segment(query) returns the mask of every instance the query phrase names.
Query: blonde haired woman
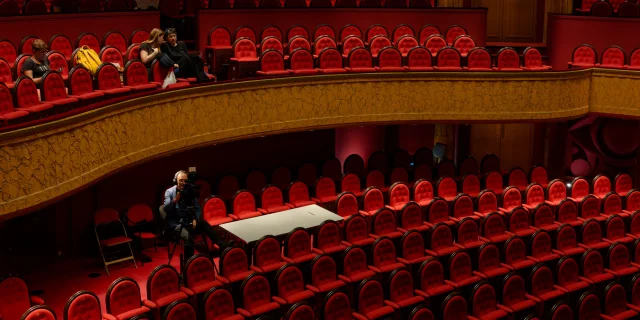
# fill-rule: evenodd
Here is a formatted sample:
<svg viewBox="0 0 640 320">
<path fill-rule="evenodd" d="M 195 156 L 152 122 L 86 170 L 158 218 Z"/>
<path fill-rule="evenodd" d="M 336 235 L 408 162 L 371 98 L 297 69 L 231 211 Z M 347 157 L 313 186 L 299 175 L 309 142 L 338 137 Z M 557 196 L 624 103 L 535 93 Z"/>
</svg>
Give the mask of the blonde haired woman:
<svg viewBox="0 0 640 320">
<path fill-rule="evenodd" d="M 161 53 L 161 46 L 164 41 L 164 32 L 158 28 L 154 28 L 151 32 L 147 40 L 141 43 L 140 48 L 140 57 L 142 61 L 149 69 L 152 61 L 157 58 Z"/>
</svg>

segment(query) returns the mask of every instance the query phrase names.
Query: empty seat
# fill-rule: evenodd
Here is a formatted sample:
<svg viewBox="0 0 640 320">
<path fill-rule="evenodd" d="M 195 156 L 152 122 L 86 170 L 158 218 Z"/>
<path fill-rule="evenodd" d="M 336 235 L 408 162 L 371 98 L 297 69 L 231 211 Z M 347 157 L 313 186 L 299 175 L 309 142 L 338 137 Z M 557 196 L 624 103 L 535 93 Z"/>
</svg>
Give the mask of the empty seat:
<svg viewBox="0 0 640 320">
<path fill-rule="evenodd" d="M 234 57 L 230 58 L 231 63 L 236 64 L 237 68 L 235 76 L 239 78 L 245 77 L 252 76 L 254 71 L 256 71 L 259 60 L 257 56 L 257 51 L 256 46 L 253 40 L 249 38 L 243 37 L 236 40 L 232 46 L 233 56 Z"/>
<path fill-rule="evenodd" d="M 453 226 L 455 223 L 455 221 L 451 220 L 449 214 L 449 208 L 447 203 L 443 198 L 435 197 L 426 207 L 426 212 L 425 221 L 427 225 L 431 226 L 438 223 L 443 223 L 449 226 Z"/>
<path fill-rule="evenodd" d="M 449 27 L 445 33 L 446 40 L 448 45 L 452 45 L 455 39 L 459 36 L 468 34 L 465 28 L 461 26 L 457 25 L 453 25 Z"/>
<path fill-rule="evenodd" d="M 603 216 L 608 218 L 610 216 L 616 214 L 620 215 L 626 218 L 628 215 L 628 213 L 624 212 L 622 208 L 622 199 L 617 193 L 610 192 L 604 196 L 601 201 L 602 203 L 602 212 Z"/>
<path fill-rule="evenodd" d="M 274 236 L 265 236 L 256 243 L 254 253 L 253 264 L 250 268 L 256 272 L 265 273 L 270 273 L 274 272 L 286 264 L 282 259 L 280 242 Z"/>
<path fill-rule="evenodd" d="M 488 282 L 484 281 L 479 283 L 472 289 L 470 302 L 471 304 L 472 316 L 481 319 L 506 319 L 509 314 L 513 312 L 512 310 L 507 307 L 497 303 L 496 292 Z"/>
<path fill-rule="evenodd" d="M 602 234 L 600 225 L 597 220 L 593 219 L 589 219 L 585 221 L 580 229 L 579 238 L 580 243 L 579 245 L 584 247 L 585 249 L 590 248 L 600 250 L 607 248 L 609 245 L 608 243 L 602 240 Z"/>
<path fill-rule="evenodd" d="M 394 239 L 401 237 L 402 233 L 398 230 L 395 216 L 392 210 L 386 207 L 380 209 L 372 216 L 371 221 L 371 237 L 376 238 L 384 236 Z"/>
<path fill-rule="evenodd" d="M 202 306 L 204 310 L 201 312 L 206 320 L 222 319 L 229 320 L 241 320 L 245 318 L 235 312 L 233 297 L 229 291 L 223 288 L 218 287 L 214 287 L 207 292 L 202 300 Z"/>
<path fill-rule="evenodd" d="M 277 296 L 272 297 L 274 301 L 283 306 L 289 306 L 299 302 L 309 300 L 315 295 L 311 290 L 306 289 L 302 272 L 298 267 L 292 264 L 288 264 L 281 267 L 275 275 L 275 280 Z"/>
<path fill-rule="evenodd" d="M 437 26 L 431 25 L 432 24 L 427 24 L 422 27 L 419 33 L 419 41 L 420 43 L 424 43 L 428 37 L 434 34 L 440 34 L 440 31 Z"/>
<path fill-rule="evenodd" d="M 109 63 L 102 63 L 98 68 L 96 72 L 97 86 L 98 90 L 103 93 L 107 95 L 118 95 L 130 92 L 132 88 L 127 86 L 123 86 L 120 79 L 120 75 L 118 70 L 113 64 Z"/>
<path fill-rule="evenodd" d="M 403 268 L 394 271 L 390 274 L 387 283 L 388 284 L 389 300 L 390 301 L 385 303 L 396 310 L 407 310 L 425 301 L 422 295 L 427 295 L 423 291 L 421 296 L 417 294 L 419 290 L 414 290 L 414 280 L 411 272 Z"/>
<path fill-rule="evenodd" d="M 396 40 L 396 48 L 399 50 L 403 57 L 406 57 L 411 49 L 415 47 L 419 46 L 419 44 L 417 40 L 414 36 L 410 35 L 405 35 Z"/>
<path fill-rule="evenodd" d="M 486 243 L 478 248 L 475 261 L 477 266 L 477 271 L 484 275 L 487 278 L 492 279 L 496 279 L 499 277 L 503 277 L 511 271 L 515 269 L 514 267 L 501 262 L 499 249 L 495 245 L 490 243 Z"/>
<path fill-rule="evenodd" d="M 124 70 L 123 79 L 124 85 L 130 87 L 135 91 L 153 90 L 158 88 L 158 85 L 154 83 L 149 83 L 148 78 L 148 72 L 146 66 L 140 61 L 129 61 L 125 66 Z"/>
<path fill-rule="evenodd" d="M 396 214 L 400 223 L 399 229 L 403 232 L 407 230 L 416 230 L 421 232 L 427 230 L 428 226 L 424 223 L 422 211 L 421 207 L 415 202 L 411 201 L 405 205 L 402 209 L 397 212 Z"/>
<path fill-rule="evenodd" d="M 344 161 L 343 170 L 346 175 L 352 173 L 356 175 L 359 179 L 365 176 L 365 167 L 363 158 L 357 154 L 350 154 Z"/>
<path fill-rule="evenodd" d="M 623 196 L 633 189 L 633 181 L 630 175 L 625 173 L 621 173 L 616 176 L 614 180 L 614 190 L 618 195 Z"/>
<path fill-rule="evenodd" d="M 350 52 L 354 49 L 360 47 L 364 48 L 364 43 L 360 37 L 361 36 L 352 35 L 350 35 L 345 38 L 343 38 L 342 49 L 342 53 L 345 58 L 349 56 Z"/>
<path fill-rule="evenodd" d="M 246 318 L 251 318 L 276 311 L 279 307 L 279 303 L 272 302 L 269 281 L 263 275 L 253 274 L 246 278 L 242 285 L 240 290 L 241 294 L 242 307 L 238 308 L 237 312 Z"/>
<path fill-rule="evenodd" d="M 365 320 L 376 319 L 391 315 L 394 313 L 394 309 L 384 303 L 384 292 L 381 284 L 377 280 L 371 279 L 367 279 L 361 283 L 358 287 L 355 295 L 356 299 L 355 303 L 356 307 L 356 312 L 353 313 L 353 317 L 358 320 Z"/>
<path fill-rule="evenodd" d="M 413 199 L 421 206 L 427 206 L 433 200 L 434 196 L 434 192 L 432 184 L 427 180 L 421 179 L 416 181 L 413 187 Z"/>
<path fill-rule="evenodd" d="M 525 190 L 525 203 L 521 205 L 528 210 L 531 211 L 539 204 L 545 202 L 545 195 L 544 188 L 540 185 L 536 183 L 531 183 Z"/>
<path fill-rule="evenodd" d="M 470 36 L 466 35 L 461 35 L 457 37 L 456 37 L 454 41 L 452 46 L 458 50 L 463 58 L 466 57 L 470 50 L 471 50 L 476 47 L 476 44 L 474 40 Z"/>
<path fill-rule="evenodd" d="M 456 181 L 449 177 L 443 177 L 438 180 L 436 185 L 437 193 L 438 197 L 445 199 L 447 201 L 453 201 L 458 194 Z"/>
<path fill-rule="evenodd" d="M 518 167 L 513 167 L 510 171 L 508 175 L 508 185 L 517 187 L 520 191 L 525 191 L 529 183 L 528 184 L 528 179 L 526 174 L 523 169 Z"/>
<path fill-rule="evenodd" d="M 502 176 L 499 172 L 495 171 L 492 171 L 485 175 L 485 188 L 490 190 L 497 194 L 503 194 L 504 189 L 503 184 L 503 180 Z"/>
<path fill-rule="evenodd" d="M 583 254 L 586 250 L 582 247 L 578 246 L 577 239 L 577 235 L 575 230 L 572 226 L 567 224 L 563 224 L 555 230 L 554 241 L 554 252 L 563 256 L 574 256 Z"/>
<path fill-rule="evenodd" d="M 24 15 L 43 15 L 48 13 L 49 11 L 47 6 L 44 1 L 40 0 L 27 0 L 24 4 L 22 11 Z"/>
<path fill-rule="evenodd" d="M 427 233 L 425 236 L 426 252 L 429 255 L 436 257 L 442 257 L 443 259 L 449 256 L 457 250 L 466 249 L 462 245 L 453 242 L 453 236 L 450 229 L 446 224 L 438 223 L 433 226 Z"/>
<path fill-rule="evenodd" d="M 185 264 L 183 274 L 183 280 L 184 286 L 192 291 L 196 295 L 202 296 L 211 289 L 215 287 L 221 287 L 225 284 L 229 283 L 227 279 L 225 278 L 216 279 L 215 267 L 213 261 L 202 254 L 198 254 L 190 258 Z"/>
<path fill-rule="evenodd" d="M 515 187 L 511 186 L 504 189 L 502 193 L 502 207 L 499 208 L 500 212 L 504 213 L 509 212 L 517 208 L 522 206 L 522 200 L 520 191 Z M 535 188 L 532 196 L 540 197 L 539 192 L 542 192 L 542 197 L 544 200 L 544 191 L 540 188 Z"/>
<path fill-rule="evenodd" d="M 637 317 L 639 314 L 628 306 L 626 292 L 623 286 L 617 283 L 610 283 L 605 290 L 604 303 L 604 311 L 601 316 L 601 319 L 631 319 Z"/>
<path fill-rule="evenodd" d="M 515 236 L 513 236 L 504 242 L 504 263 L 518 270 L 524 270 L 529 269 L 535 265 L 535 262 L 527 257 L 526 250 L 526 246 L 523 240 Z"/>
<path fill-rule="evenodd" d="M 613 214 L 607 218 L 604 224 L 604 230 L 605 232 L 603 240 L 610 243 L 619 242 L 626 244 L 631 244 L 636 238 L 626 232 L 627 229 L 624 222 L 623 217 L 618 214 Z"/>
<path fill-rule="evenodd" d="M 256 209 L 255 198 L 249 191 L 245 190 L 239 190 L 233 197 L 233 214 L 229 216 L 234 219 L 239 220 L 260 216 L 262 214 Z"/>
<path fill-rule="evenodd" d="M 0 314 L 2 314 L 2 319 L 11 320 L 20 320 L 22 315 L 33 305 L 35 306 L 44 304 L 44 301 L 39 297 L 31 295 L 24 280 L 16 276 L 9 275 L 0 279 Z"/>
<path fill-rule="evenodd" d="M 434 67 L 435 70 L 446 71 L 458 71 L 462 70 L 461 63 L 461 57 L 459 52 L 455 48 L 451 47 L 444 47 L 438 51 L 436 58 L 435 56 L 436 61 L 436 65 Z"/>
<path fill-rule="evenodd" d="M 402 66 L 402 56 L 400 52 L 396 48 L 390 47 L 386 47 L 379 51 L 378 64 L 377 70 L 381 71 L 400 72 L 405 71 L 405 67 Z"/>
<path fill-rule="evenodd" d="M 148 317 L 152 317 L 151 311 L 157 308 L 156 304 L 148 300 L 142 300 L 138 283 L 134 279 L 127 277 L 120 277 L 111 284 L 107 290 L 105 298 L 106 308 L 107 314 L 116 319 L 130 319 L 140 315 L 144 315 Z"/>
<path fill-rule="evenodd" d="M 400 241 L 401 251 L 401 258 L 397 258 L 400 262 L 406 265 L 412 265 L 417 268 L 417 266 L 427 259 L 432 257 L 425 255 L 424 239 L 421 234 L 416 231 L 407 231 L 403 236 Z"/>
<path fill-rule="evenodd" d="M 491 57 L 488 51 L 484 48 L 477 47 L 472 49 L 467 52 L 467 64 L 466 69 L 472 71 L 492 71 L 492 64 Z"/>
<path fill-rule="evenodd" d="M 477 210 L 474 214 L 481 216 L 479 217 L 484 217 L 488 214 L 492 212 L 498 212 L 498 202 L 496 194 L 489 189 L 485 189 L 478 194 L 477 199 Z"/>
<path fill-rule="evenodd" d="M 542 61 L 542 57 L 539 51 L 535 48 L 531 47 L 527 47 L 523 52 L 523 58 L 522 69 L 529 71 L 541 71 L 550 70 L 552 66 L 543 65 Z"/>
<path fill-rule="evenodd" d="M 71 60 L 74 48 L 72 44 L 70 39 L 64 35 L 60 34 L 55 34 L 57 35 L 53 35 L 49 41 L 49 48 L 50 50 L 58 52 L 64 56 L 67 61 Z M 58 68 L 49 68 L 55 70 Z"/>
<path fill-rule="evenodd" d="M 461 245 L 467 249 L 475 249 L 487 242 L 489 242 L 489 240 L 481 236 L 480 237 L 477 222 L 470 218 L 462 218 L 458 223 L 456 227 L 456 243 Z"/>
<path fill-rule="evenodd" d="M 582 274 L 581 275 L 587 280 L 583 280 L 593 285 L 594 284 L 601 287 L 605 284 L 609 282 L 614 279 L 614 275 L 605 271 L 603 259 L 601 254 L 596 250 L 588 249 L 581 258 L 581 262 L 582 268 L 580 269 Z"/>
<path fill-rule="evenodd" d="M 218 187 L 218 194 L 224 201 L 231 200 L 235 196 L 239 189 L 239 183 L 236 177 L 232 175 L 226 175 L 219 180 Z"/>
<path fill-rule="evenodd" d="M 64 319 L 74 319 L 97 320 L 104 319 L 101 310 L 100 300 L 96 294 L 90 291 L 82 290 L 71 296 L 65 307 L 63 315 Z"/>
<path fill-rule="evenodd" d="M 587 68 L 594 67 L 597 62 L 597 55 L 595 49 L 590 45 L 586 44 L 582 44 L 574 49 L 572 56 L 572 61 L 568 62 L 569 68 Z"/>
<path fill-rule="evenodd" d="M 379 238 L 373 243 L 372 248 L 372 262 L 371 269 L 377 273 L 387 275 L 392 271 L 399 268 L 403 268 L 404 264 L 400 262 L 397 257 L 394 243 L 388 238 L 388 237 L 384 236 Z"/>
<path fill-rule="evenodd" d="M 38 90 L 35 83 L 30 77 L 22 76 L 16 81 L 14 89 L 16 98 L 16 106 L 19 111 L 25 111 L 31 114 L 37 115 L 38 117 L 42 117 L 47 114 L 49 109 L 53 108 L 54 104 L 47 102 L 41 102 L 38 96 Z"/>
<path fill-rule="evenodd" d="M 351 50 L 348 55 L 347 59 L 348 67 L 344 68 L 349 72 L 374 72 L 377 70 L 373 66 L 372 58 L 370 53 L 365 48 L 361 47 L 356 47 Z"/>
<path fill-rule="evenodd" d="M 379 24 L 374 24 L 369 27 L 366 32 L 366 41 L 370 43 L 375 36 L 381 35 L 387 37 L 389 36 L 387 29 L 383 26 Z"/>
<path fill-rule="evenodd" d="M 352 318 L 351 313 L 351 305 L 348 297 L 345 293 L 335 290 L 328 293 L 325 298 L 324 308 L 322 308 L 322 312 L 320 316 L 322 319 L 333 320 L 344 320 Z"/>
<path fill-rule="evenodd" d="M 325 47 L 322 51 L 318 53 L 318 64 L 320 73 L 327 74 L 343 73 L 347 71 L 347 70 L 343 68 L 343 62 L 342 57 L 338 51 L 338 50 L 333 47 Z M 318 43 L 316 41 L 316 46 Z"/>
<path fill-rule="evenodd" d="M 109 31 L 104 35 L 102 46 L 104 47 L 111 46 L 119 50 L 121 54 L 125 54 L 125 53 L 127 49 L 127 42 L 125 38 L 120 32 L 114 31 Z"/>
<path fill-rule="evenodd" d="M 83 33 L 81 34 L 80 34 L 76 41 L 76 48 L 82 48 L 83 46 L 87 46 L 91 49 L 95 51 L 96 53 L 100 52 L 101 47 L 99 39 L 93 34 L 91 33 Z"/>
<path fill-rule="evenodd" d="M 50 307 L 42 305 L 37 305 L 30 308 L 22 315 L 21 319 L 26 320 L 55 320 L 57 319 L 54 311 Z"/>
<path fill-rule="evenodd" d="M 345 282 L 337 279 L 337 268 L 334 259 L 324 254 L 323 255 L 319 255 L 312 260 L 310 264 L 311 276 L 311 283 L 306 287 L 316 294 L 325 294 L 333 290 L 338 289 L 344 286 Z"/>
<path fill-rule="evenodd" d="M 342 244 L 340 232 L 340 229 L 337 223 L 333 221 L 325 221 L 317 228 L 314 237 L 313 245 L 314 245 L 313 251 L 317 253 L 321 253 L 332 254 L 344 251 L 346 248 L 346 246 Z"/>
<path fill-rule="evenodd" d="M 160 265 L 151 272 L 147 281 L 147 299 L 156 304 L 156 308 L 151 311 L 156 315 L 164 313 L 165 309 L 174 302 L 192 297 L 195 294 L 189 289 L 181 286 L 178 274 L 174 267 L 167 265 Z"/>
<path fill-rule="evenodd" d="M 295 207 L 300 207 L 314 204 L 317 203 L 309 198 L 309 194 L 307 186 L 304 182 L 296 181 L 290 185 L 288 192 L 288 202 Z"/>
<path fill-rule="evenodd" d="M 362 36 L 362 32 L 358 26 L 351 24 L 346 24 L 340 31 L 340 36 L 339 38 L 341 42 L 345 41 L 347 37 L 351 36 L 355 36 L 359 38 L 363 37 Z"/>
<path fill-rule="evenodd" d="M 380 189 L 372 186 L 366 189 L 363 195 L 363 211 L 360 211 L 360 213 L 366 216 L 373 215 L 381 208 L 385 207 L 384 202 L 384 195 Z"/>
<path fill-rule="evenodd" d="M 485 275 L 472 269 L 472 262 L 470 256 L 466 253 L 462 251 L 455 251 L 449 259 L 449 268 L 448 272 L 451 285 L 463 292 L 469 292 L 472 287 L 481 280 L 486 279 Z"/>
<path fill-rule="evenodd" d="M 251 40 L 254 43 L 258 42 L 258 40 L 254 31 L 251 27 L 247 26 L 241 26 L 236 29 L 234 36 L 235 41 L 236 41 L 242 38 L 247 38 Z M 234 2 L 234 6 L 235 8 L 235 4 Z"/>
<path fill-rule="evenodd" d="M 593 193 L 591 193 L 597 197 L 597 198 L 602 199 L 606 195 L 612 190 L 611 185 L 609 178 L 604 175 L 597 175 L 593 180 Z"/>
<path fill-rule="evenodd" d="M 514 49 L 509 47 L 504 48 L 500 49 L 497 55 L 496 62 L 496 67 L 493 69 L 500 71 L 522 71 L 520 63 L 520 58 L 518 54 Z"/>
<path fill-rule="evenodd" d="M 548 232 L 554 231 L 558 228 L 558 224 L 555 221 L 555 217 L 553 208 L 548 204 L 543 203 L 539 204 L 532 210 L 531 215 L 532 227 L 537 228 L 543 229 Z"/>
<path fill-rule="evenodd" d="M 437 54 L 439 50 L 446 47 L 447 45 L 446 41 L 444 37 L 438 34 L 434 34 L 432 35 L 431 35 L 426 39 L 424 43 L 424 47 L 431 53 L 432 57 L 436 57 Z"/>
<path fill-rule="evenodd" d="M 574 301 L 578 298 L 590 288 L 590 284 L 579 277 L 579 267 L 575 259 L 568 257 L 563 257 L 558 262 L 556 268 L 557 284 L 562 290 L 567 292 L 570 301 Z"/>
<path fill-rule="evenodd" d="M 462 186 L 462 193 L 466 194 L 473 198 L 477 197 L 481 190 L 481 186 L 479 177 L 475 174 L 467 174 L 463 176 L 461 184 Z"/>
<path fill-rule="evenodd" d="M 507 231 L 503 216 L 497 212 L 492 212 L 485 215 L 481 222 L 481 234 L 492 242 L 495 243 L 502 243 L 506 241 L 511 235 Z"/>
<path fill-rule="evenodd" d="M 390 187 L 386 186 L 384 174 L 379 170 L 370 170 L 366 177 L 366 185 L 367 187 L 374 186 L 380 188 L 381 191 L 386 192 L 387 192 L 389 188 Z"/>
<path fill-rule="evenodd" d="M 45 73 L 42 78 L 41 84 L 42 90 L 41 89 L 43 102 L 50 103 L 57 107 L 72 104 L 78 102 L 78 99 L 68 96 L 64 80 L 61 74 L 56 71 L 50 70 Z"/>
<path fill-rule="evenodd" d="M 621 47 L 617 46 L 610 46 L 604 50 L 601 56 L 600 67 L 609 68 L 622 69 L 627 67 L 626 62 L 626 55 L 624 51 Z"/>
<path fill-rule="evenodd" d="M 588 195 L 580 202 L 579 207 L 579 215 L 582 220 L 590 219 L 594 219 L 602 223 L 607 217 L 601 213 L 600 206 L 600 200 L 593 195 Z M 609 212 L 614 213 L 619 206 L 614 202 L 615 198 L 614 196 L 611 200 L 611 207 L 607 208 Z"/>
<path fill-rule="evenodd" d="M 243 281 L 247 276 L 253 272 L 249 268 L 248 258 L 246 252 L 241 247 L 227 247 L 220 256 L 219 266 L 220 278 L 223 277 L 231 283 Z"/>
<path fill-rule="evenodd" d="M 409 202 L 410 198 L 410 194 L 409 187 L 404 183 L 400 182 L 396 182 L 390 187 L 389 192 L 389 201 L 390 207 L 397 211 L 401 209 Z"/>
<path fill-rule="evenodd" d="M 392 47 L 392 43 L 391 42 L 386 35 L 377 35 L 372 38 L 371 38 L 369 43 L 369 47 L 371 51 L 372 57 L 377 58 L 381 50 L 388 47 Z"/>
<path fill-rule="evenodd" d="M 20 15 L 20 7 L 18 4 L 15 0 L 9 0 L 7 1 L 1 1 L 0 4 L 0 16 L 15 16 Z"/>
<path fill-rule="evenodd" d="M 457 222 L 464 218 L 470 218 L 474 220 L 479 220 L 480 217 L 474 214 L 474 204 L 473 200 L 469 195 L 462 193 L 456 196 L 453 201 L 452 208 L 452 216 L 450 219 Z"/>
<path fill-rule="evenodd" d="M 269 185 L 264 188 L 261 193 L 261 208 L 258 208 L 258 211 L 263 214 L 269 214 L 282 211 L 289 210 L 295 206 L 284 203 L 282 191 L 278 187 L 273 185 Z"/>
<path fill-rule="evenodd" d="M 92 77 L 88 70 L 81 66 L 76 66 L 70 70 L 68 78 L 69 80 L 68 94 L 72 97 L 76 98 L 80 100 L 87 100 L 96 98 L 104 96 L 103 92 L 94 91 L 92 81 L 93 83 Z M 145 69 L 145 76 L 146 74 L 146 67 Z"/>
<path fill-rule="evenodd" d="M 255 196 L 259 196 L 260 194 L 267 184 L 267 177 L 262 171 L 258 170 L 252 170 L 247 176 L 245 181 L 248 192 L 249 191 Z"/>
<path fill-rule="evenodd" d="M 264 53 L 268 51 L 268 50 L 272 50 L 276 51 L 282 55 L 284 52 L 284 47 L 281 40 L 276 37 L 272 36 L 268 36 L 270 37 L 263 38 L 259 46 L 260 48 L 262 53 Z"/>
<path fill-rule="evenodd" d="M 548 312 L 553 305 L 565 297 L 565 292 L 559 286 L 555 285 L 553 275 L 551 269 L 543 264 L 538 264 L 533 269 L 529 277 L 529 285 L 531 288 L 531 295 L 541 300 L 545 307 L 544 309 Z"/>
<path fill-rule="evenodd" d="M 314 68 L 313 57 L 310 51 L 304 48 L 297 48 L 292 52 L 289 60 L 290 66 L 290 72 L 293 74 L 303 75 L 304 74 L 316 74 L 320 71 Z"/>
<path fill-rule="evenodd" d="M 352 193 L 356 196 L 362 196 L 363 193 L 361 187 L 361 183 L 359 177 L 354 173 L 345 173 L 340 180 L 341 190 L 343 192 L 347 191 Z"/>
<path fill-rule="evenodd" d="M 631 265 L 629 252 L 627 247 L 623 243 L 616 242 L 610 246 L 607 252 L 607 265 L 605 265 L 609 268 L 604 270 L 607 272 L 613 274 L 617 280 L 627 283 L 630 277 L 639 271 L 639 269 Z"/>
<path fill-rule="evenodd" d="M 590 187 L 588 182 L 584 178 L 580 177 L 576 177 L 571 183 L 571 199 L 574 201 L 579 202 L 585 197 L 589 195 L 589 191 Z"/>
<path fill-rule="evenodd" d="M 315 198 L 312 198 L 312 202 L 313 201 L 320 204 L 330 203 L 336 200 L 337 198 L 335 183 L 331 178 L 325 177 L 321 177 L 316 181 L 315 188 Z"/>
<path fill-rule="evenodd" d="M 273 37 L 281 42 L 283 41 L 283 36 L 282 32 L 279 27 L 278 27 L 274 25 L 266 25 L 262 30 L 259 38 L 263 40 L 270 37 Z M 279 4 L 278 7 L 280 6 Z"/>
<path fill-rule="evenodd" d="M 302 228 L 296 228 L 288 234 L 284 242 L 284 251 L 283 258 L 286 262 L 300 264 L 309 261 L 318 255 L 311 250 L 311 240 L 310 236 L 306 230 Z"/>
<path fill-rule="evenodd" d="M 513 272 L 505 276 L 502 282 L 502 286 L 501 303 L 506 307 L 512 310 L 515 318 L 521 318 L 523 314 L 528 314 L 533 311 L 537 304 L 540 300 L 530 295 L 526 291 L 524 279 L 517 273 Z"/>
<path fill-rule="evenodd" d="M 365 279 L 374 277 L 375 273 L 368 267 L 366 253 L 361 248 L 355 247 L 348 247 L 341 256 L 342 268 L 342 274 L 337 277 L 345 283 L 356 284 Z"/>
<path fill-rule="evenodd" d="M 526 237 L 531 235 L 534 233 L 535 229 L 530 226 L 530 222 L 529 213 L 521 207 L 517 207 L 509 212 L 505 213 L 505 224 L 506 222 L 508 232 L 515 234 L 521 237 Z"/>
<path fill-rule="evenodd" d="M 6 124 L 28 116 L 30 113 L 24 110 L 15 109 L 14 107 L 12 95 L 11 91 L 6 84 L 0 82 L 0 123 Z"/>
<path fill-rule="evenodd" d="M 560 255 L 553 252 L 552 247 L 551 238 L 547 232 L 543 230 L 539 230 L 531 235 L 530 253 L 531 254 L 527 257 L 537 263 L 555 261 L 559 259 Z"/>
</svg>

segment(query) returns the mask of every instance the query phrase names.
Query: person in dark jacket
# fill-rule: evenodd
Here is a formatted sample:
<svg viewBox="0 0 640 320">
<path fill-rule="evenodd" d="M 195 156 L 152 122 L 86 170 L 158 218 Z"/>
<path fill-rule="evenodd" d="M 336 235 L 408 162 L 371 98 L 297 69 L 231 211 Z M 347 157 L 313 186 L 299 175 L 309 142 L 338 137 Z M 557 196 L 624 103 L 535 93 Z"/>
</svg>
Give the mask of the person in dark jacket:
<svg viewBox="0 0 640 320">
<path fill-rule="evenodd" d="M 163 43 L 160 50 L 169 57 L 179 66 L 178 70 L 174 70 L 177 78 L 196 78 L 198 82 L 204 82 L 209 80 L 204 71 L 204 65 L 200 57 L 196 55 L 189 54 L 185 43 L 177 40 L 177 34 L 175 28 L 169 28 L 165 30 L 166 42 Z"/>
</svg>

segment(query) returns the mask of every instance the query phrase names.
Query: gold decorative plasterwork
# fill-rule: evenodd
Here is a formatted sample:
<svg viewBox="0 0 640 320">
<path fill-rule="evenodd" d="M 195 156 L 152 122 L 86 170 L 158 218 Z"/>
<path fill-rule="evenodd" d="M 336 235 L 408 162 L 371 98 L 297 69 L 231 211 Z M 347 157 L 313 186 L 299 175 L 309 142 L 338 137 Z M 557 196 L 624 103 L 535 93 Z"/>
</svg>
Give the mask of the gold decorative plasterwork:
<svg viewBox="0 0 640 320">
<path fill-rule="evenodd" d="M 61 120 L 19 130 L 0 134 L 0 215 L 11 214 L 41 205 L 94 182 L 115 171 L 168 153 L 210 144 L 256 136 L 285 132 L 368 123 L 428 122 L 447 121 L 463 122 L 486 121 L 512 122 L 563 119 L 582 116 L 590 111 L 640 116 L 640 106 L 630 106 L 630 98 L 639 101 L 639 79 L 635 72 L 623 72 L 582 70 L 565 72 L 524 73 L 381 73 L 271 79 L 213 85 L 166 92 L 119 103 Z M 619 107 L 625 101 L 627 108 Z"/>
</svg>

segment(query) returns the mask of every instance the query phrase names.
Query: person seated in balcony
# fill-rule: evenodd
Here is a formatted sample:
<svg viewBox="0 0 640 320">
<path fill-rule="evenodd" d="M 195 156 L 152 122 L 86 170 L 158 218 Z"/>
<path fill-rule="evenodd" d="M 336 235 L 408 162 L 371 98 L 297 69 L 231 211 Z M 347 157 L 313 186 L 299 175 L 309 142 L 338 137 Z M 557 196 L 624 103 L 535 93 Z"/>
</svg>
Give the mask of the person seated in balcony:
<svg viewBox="0 0 640 320">
<path fill-rule="evenodd" d="M 22 67 L 22 73 L 27 76 L 34 80 L 35 83 L 41 83 L 42 77 L 49 69 L 45 62 L 45 56 L 48 51 L 48 46 L 44 41 L 40 39 L 33 40 L 32 47 L 33 55 L 25 61 Z"/>
<path fill-rule="evenodd" d="M 163 53 L 161 47 L 164 41 L 164 32 L 158 28 L 154 28 L 150 33 L 148 40 L 146 40 L 140 44 L 140 58 L 142 62 L 146 65 L 148 70 L 150 71 L 152 62 L 156 59 L 165 67 L 170 67 L 179 68 L 178 64 L 177 64 L 168 56 Z"/>
<path fill-rule="evenodd" d="M 177 31 L 173 28 L 167 28 L 165 34 L 167 41 L 161 45 L 161 51 L 170 57 L 179 66 L 178 70 L 174 70 L 176 73 L 176 77 L 183 78 L 196 78 L 198 82 L 203 82 L 209 80 L 204 71 L 204 64 L 198 55 L 190 55 L 185 43 L 177 40 Z"/>
</svg>

